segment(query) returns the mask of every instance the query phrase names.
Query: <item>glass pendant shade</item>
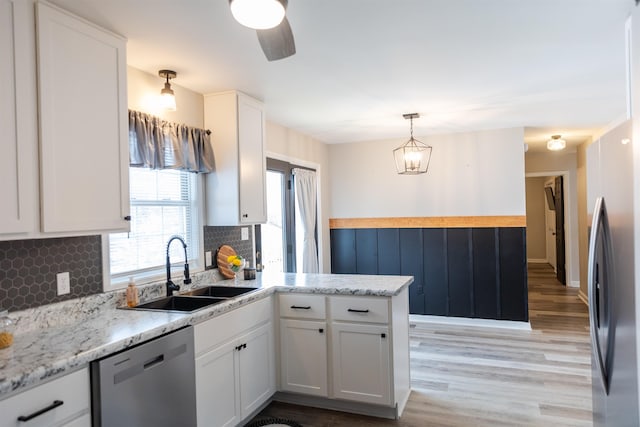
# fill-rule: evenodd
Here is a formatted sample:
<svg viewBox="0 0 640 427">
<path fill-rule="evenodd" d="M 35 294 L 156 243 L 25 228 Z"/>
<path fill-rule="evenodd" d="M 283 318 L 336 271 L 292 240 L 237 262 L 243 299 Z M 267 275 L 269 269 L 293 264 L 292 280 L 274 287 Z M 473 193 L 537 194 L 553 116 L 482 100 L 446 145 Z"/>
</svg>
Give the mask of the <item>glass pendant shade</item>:
<svg viewBox="0 0 640 427">
<path fill-rule="evenodd" d="M 282 22 L 285 15 L 286 1 L 282 0 L 230 0 L 230 7 L 233 17 L 242 25 L 254 29 L 261 29 L 261 30 L 273 28 Z"/>
<path fill-rule="evenodd" d="M 556 151 L 563 150 L 566 146 L 566 141 L 562 139 L 561 140 L 561 135 L 553 135 L 551 139 L 547 142 L 547 149 L 552 151 Z"/>
<path fill-rule="evenodd" d="M 169 83 L 165 83 L 165 87 L 161 91 L 161 103 L 163 108 L 170 111 L 176 111 L 176 102 L 174 92 L 171 88 Z"/>
<path fill-rule="evenodd" d="M 426 173 L 429 165 L 432 149 L 433 148 L 411 137 L 408 142 L 394 150 L 394 155 L 397 173 L 400 174 L 407 174 L 409 175 Z"/>
<path fill-rule="evenodd" d="M 174 92 L 171 88 L 170 79 L 177 77 L 177 73 L 172 70 L 164 70 L 159 70 L 158 75 L 161 77 L 166 79 L 164 87 L 161 91 L 161 100 L 160 98 L 161 107 L 169 111 L 176 111 L 176 101 Z"/>
</svg>

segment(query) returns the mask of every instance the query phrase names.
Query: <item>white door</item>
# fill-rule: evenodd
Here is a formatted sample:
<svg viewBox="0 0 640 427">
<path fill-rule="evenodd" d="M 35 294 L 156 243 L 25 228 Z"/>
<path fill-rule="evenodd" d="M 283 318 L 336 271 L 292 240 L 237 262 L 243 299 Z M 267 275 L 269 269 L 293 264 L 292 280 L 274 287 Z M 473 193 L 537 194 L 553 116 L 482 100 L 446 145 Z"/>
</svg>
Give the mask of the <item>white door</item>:
<svg viewBox="0 0 640 427">
<path fill-rule="evenodd" d="M 59 9 L 44 3 L 36 3 L 38 32 L 38 72 L 40 119 L 40 147 L 42 232 L 104 231 L 109 230 L 128 231 L 129 202 L 128 171 L 129 159 L 126 79 L 126 40 L 116 35 L 105 31 Z"/>
<path fill-rule="evenodd" d="M 237 381 L 239 373 L 237 343 L 232 341 L 208 352 L 196 359 L 196 388 L 197 422 L 199 427 L 224 427 L 237 425 L 240 421 L 240 394 Z"/>
<path fill-rule="evenodd" d="M 239 367 L 241 416 L 242 420 L 257 409 L 272 396 L 275 391 L 275 372 L 272 322 L 268 323 L 255 329 L 237 340 L 240 348 L 237 353 L 239 357 Z"/>
<path fill-rule="evenodd" d="M 280 355 L 281 390 L 319 396 L 327 397 L 327 357 L 326 322 L 313 321 L 288 320 L 284 319 L 280 321 L 280 338 L 281 342 Z"/>
<path fill-rule="evenodd" d="M 334 322 L 331 329 L 333 352 L 333 396 L 337 398 L 374 404 L 391 405 L 390 352 L 390 341 L 388 326 L 363 324 L 350 324 Z"/>
<path fill-rule="evenodd" d="M 546 200 L 545 201 L 545 218 L 546 240 L 546 255 L 547 261 L 556 271 L 556 222 L 555 211 L 550 209 Z M 555 178 L 552 177 L 544 183 L 545 187 L 549 187 L 554 188 Z"/>
</svg>

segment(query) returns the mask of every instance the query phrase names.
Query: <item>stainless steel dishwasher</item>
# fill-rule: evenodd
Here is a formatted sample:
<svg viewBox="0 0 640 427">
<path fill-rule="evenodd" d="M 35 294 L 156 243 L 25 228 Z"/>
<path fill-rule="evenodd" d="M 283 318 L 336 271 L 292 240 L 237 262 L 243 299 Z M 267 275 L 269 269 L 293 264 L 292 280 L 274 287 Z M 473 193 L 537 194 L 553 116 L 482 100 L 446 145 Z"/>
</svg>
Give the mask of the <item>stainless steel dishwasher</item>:
<svg viewBox="0 0 640 427">
<path fill-rule="evenodd" d="M 187 327 L 91 363 L 92 413 L 93 427 L 120 427 L 124 426 L 147 427 L 196 427 L 195 370 L 193 327 Z"/>
</svg>

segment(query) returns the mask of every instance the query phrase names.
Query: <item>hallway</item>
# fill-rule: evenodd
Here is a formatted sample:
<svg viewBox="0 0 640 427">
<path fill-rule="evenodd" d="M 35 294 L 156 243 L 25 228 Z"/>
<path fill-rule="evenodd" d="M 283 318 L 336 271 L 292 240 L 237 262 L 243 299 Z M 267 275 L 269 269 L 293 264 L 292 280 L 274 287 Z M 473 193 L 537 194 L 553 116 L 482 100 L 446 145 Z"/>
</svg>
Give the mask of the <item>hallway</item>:
<svg viewBox="0 0 640 427">
<path fill-rule="evenodd" d="M 412 393 L 401 420 L 394 421 L 275 403 L 268 407 L 262 414 L 294 419 L 306 427 L 353 426 L 441 426 L 451 427 L 484 426 L 591 426 L 590 346 L 587 307 L 577 298 L 577 288 L 565 288 L 556 280 L 551 267 L 545 264 L 535 264 L 529 266 L 529 309 L 532 331 L 510 329 L 445 325 L 429 323 L 413 323 L 410 334 L 411 356 Z"/>
</svg>

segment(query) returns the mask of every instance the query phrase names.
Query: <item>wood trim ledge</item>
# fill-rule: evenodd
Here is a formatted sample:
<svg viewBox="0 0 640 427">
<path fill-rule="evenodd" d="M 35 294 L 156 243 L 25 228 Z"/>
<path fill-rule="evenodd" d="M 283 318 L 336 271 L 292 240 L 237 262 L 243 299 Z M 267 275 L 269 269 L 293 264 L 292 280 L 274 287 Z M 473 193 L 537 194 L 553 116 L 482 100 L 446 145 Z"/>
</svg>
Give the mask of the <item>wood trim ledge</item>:
<svg viewBox="0 0 640 427">
<path fill-rule="evenodd" d="M 330 229 L 349 229 L 368 228 L 372 229 L 381 228 L 475 228 L 498 227 L 526 227 L 526 216 L 461 216 L 439 217 L 398 217 L 376 218 L 330 218 L 329 223 Z"/>
</svg>

